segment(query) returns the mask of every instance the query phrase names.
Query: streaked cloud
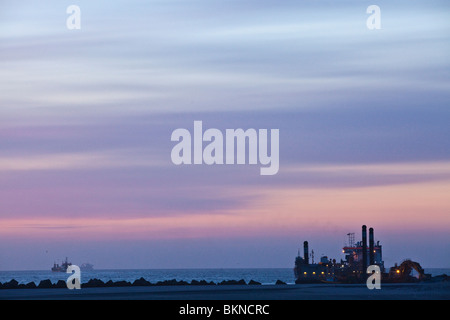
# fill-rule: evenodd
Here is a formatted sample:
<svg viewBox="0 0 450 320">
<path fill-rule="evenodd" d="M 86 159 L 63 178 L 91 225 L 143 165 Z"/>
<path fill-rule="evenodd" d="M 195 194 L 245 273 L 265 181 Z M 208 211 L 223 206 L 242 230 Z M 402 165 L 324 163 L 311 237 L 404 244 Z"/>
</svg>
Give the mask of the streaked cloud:
<svg viewBox="0 0 450 320">
<path fill-rule="evenodd" d="M 129 217 L 125 215 L 105 217 L 38 218 L 4 218 L 0 229 L 3 238 L 19 237 L 26 233 L 29 237 L 64 238 L 115 239 L 171 239 L 240 237 L 276 237 L 281 233 L 285 235 L 295 235 L 301 230 L 310 229 L 319 232 L 321 228 L 327 228 L 331 225 L 341 226 L 343 220 L 348 221 L 350 225 L 357 225 L 362 218 L 368 224 L 375 225 L 385 231 L 400 228 L 415 230 L 425 229 L 443 231 L 449 223 L 447 194 L 450 190 L 450 182 L 425 183 L 357 188 L 332 188 L 328 189 L 310 188 L 306 189 L 288 188 L 267 188 L 243 192 L 250 193 L 259 193 L 260 196 L 243 207 L 224 209 L 214 214 L 206 215 L 193 212 L 178 216 Z"/>
<path fill-rule="evenodd" d="M 312 174 L 332 176 L 337 177 L 345 181 L 346 177 L 357 177 L 359 181 L 377 177 L 380 181 L 388 182 L 390 177 L 400 177 L 396 182 L 401 184 L 401 178 L 405 178 L 405 183 L 411 182 L 408 178 L 412 176 L 416 177 L 420 181 L 422 177 L 423 180 L 435 180 L 450 181 L 450 162 L 423 162 L 413 163 L 409 162 L 407 163 L 395 163 L 373 164 L 358 164 L 336 165 L 307 165 L 289 166 L 284 169 L 286 174 Z"/>
<path fill-rule="evenodd" d="M 366 4 L 359 1 L 196 0 L 192 1 L 77 1 L 82 10 L 82 30 L 69 32 L 65 26 L 67 4 L 57 0 L 2 2 L 0 6 L 0 235 L 12 244 L 29 239 L 57 239 L 64 244 L 78 239 L 112 241 L 173 239 L 176 245 L 190 239 L 220 240 L 279 239 L 289 235 L 289 241 L 317 233 L 329 244 L 332 232 L 368 223 L 387 230 L 420 231 L 431 248 L 434 232 L 441 234 L 440 239 L 448 240 L 449 185 L 450 173 L 449 115 L 450 93 L 447 1 L 382 1 L 382 30 L 373 32 L 366 29 Z M 175 166 L 170 162 L 171 132 L 178 127 L 190 129 L 194 120 L 203 120 L 205 128 L 280 128 L 280 171 L 275 177 L 261 178 L 253 166 Z"/>
<path fill-rule="evenodd" d="M 0 172 L 5 171 L 11 172 L 12 171 L 51 170 L 84 170 L 132 167 L 141 167 L 160 166 L 167 165 L 167 162 L 159 161 L 154 157 L 134 153 L 129 150 L 114 150 L 116 151 L 98 152 L 51 154 L 37 156 L 17 157 L 6 157 L 0 158 Z"/>
<path fill-rule="evenodd" d="M 397 92 L 404 96 L 431 90 L 437 96 L 444 96 L 449 87 L 448 79 L 439 75 L 449 64 L 446 53 L 449 49 L 444 30 L 447 25 L 444 14 L 433 12 L 427 7 L 405 1 L 404 6 L 414 9 L 406 14 L 400 4 L 388 7 L 390 14 L 383 15 L 383 30 L 371 34 L 365 27 L 366 14 L 363 8 L 347 3 L 331 8 L 321 4 L 291 2 L 281 5 L 267 1 L 264 6 L 251 1 L 241 2 L 197 1 L 193 3 L 132 1 L 125 6 L 102 1 L 79 3 L 83 10 L 83 28 L 78 34 L 64 29 L 65 7 L 50 0 L 37 10 L 29 3 L 9 7 L 24 24 L 13 33 L 2 33 L 1 67 L 4 73 L 0 94 L 5 104 L 0 111 L 1 116 L 17 115 L 25 111 L 37 115 L 44 109 L 54 115 L 83 114 L 126 114 L 127 110 L 135 112 L 174 112 L 319 108 L 358 102 L 362 95 L 369 100 L 378 96 L 381 91 Z M 18 24 L 13 20 L 5 20 L 7 26 Z M 419 20 L 421 24 L 410 23 Z"/>
</svg>

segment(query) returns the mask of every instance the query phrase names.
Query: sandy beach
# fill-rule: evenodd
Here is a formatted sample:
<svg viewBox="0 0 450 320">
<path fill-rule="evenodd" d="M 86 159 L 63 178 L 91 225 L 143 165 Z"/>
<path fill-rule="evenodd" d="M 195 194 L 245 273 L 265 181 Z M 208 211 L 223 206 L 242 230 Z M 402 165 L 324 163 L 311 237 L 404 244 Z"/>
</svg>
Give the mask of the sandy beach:
<svg viewBox="0 0 450 320">
<path fill-rule="evenodd" d="M 118 287 L 82 288 L 78 290 L 72 290 L 60 288 L 42 289 L 8 289 L 0 290 L 0 299 L 5 300 L 446 300 L 450 299 L 450 283 L 446 282 L 438 283 L 402 284 L 384 284 L 380 290 L 370 290 L 364 285 L 325 285 L 321 284 L 299 285 L 272 285 L 256 286 L 240 285 L 218 286 L 161 286 L 139 287 Z"/>
</svg>

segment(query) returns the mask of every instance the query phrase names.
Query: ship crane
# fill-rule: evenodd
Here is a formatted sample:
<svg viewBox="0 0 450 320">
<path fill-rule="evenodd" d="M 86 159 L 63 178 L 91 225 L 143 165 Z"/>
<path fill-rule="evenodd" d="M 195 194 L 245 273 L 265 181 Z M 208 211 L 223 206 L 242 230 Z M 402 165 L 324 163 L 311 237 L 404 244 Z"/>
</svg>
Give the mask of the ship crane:
<svg viewBox="0 0 450 320">
<path fill-rule="evenodd" d="M 355 233 L 349 233 L 347 234 L 348 238 L 348 242 L 347 246 L 349 247 L 353 247 L 355 244 Z"/>
</svg>

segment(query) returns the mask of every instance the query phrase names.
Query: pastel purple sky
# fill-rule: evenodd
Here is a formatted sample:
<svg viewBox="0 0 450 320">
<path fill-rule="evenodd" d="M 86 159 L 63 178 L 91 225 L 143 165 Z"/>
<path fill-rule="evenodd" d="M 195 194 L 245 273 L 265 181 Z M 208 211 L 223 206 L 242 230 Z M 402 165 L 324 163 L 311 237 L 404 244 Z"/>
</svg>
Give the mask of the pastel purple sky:
<svg viewBox="0 0 450 320">
<path fill-rule="evenodd" d="M 339 260 L 346 233 L 355 232 L 359 238 L 361 224 L 375 228 L 375 238 L 382 242 L 387 267 L 410 257 L 426 267 L 450 267 L 450 76 L 448 3 L 444 1 L 378 1 L 382 14 L 382 30 L 368 30 L 366 8 L 373 3 L 366 1 L 205 1 L 75 1 L 82 13 L 81 30 L 66 30 L 66 9 L 73 1 L 8 1 L 0 3 L 0 270 L 45 269 L 67 256 L 75 263 L 90 262 L 100 268 L 292 267 L 298 247 L 307 239 L 317 255 L 324 254 Z M 202 120 L 205 128 L 276 128 L 280 130 L 280 172 L 274 176 L 259 176 L 259 165 L 209 166 L 174 166 L 170 159 L 172 131 L 179 128 L 193 129 L 193 120 Z"/>
</svg>

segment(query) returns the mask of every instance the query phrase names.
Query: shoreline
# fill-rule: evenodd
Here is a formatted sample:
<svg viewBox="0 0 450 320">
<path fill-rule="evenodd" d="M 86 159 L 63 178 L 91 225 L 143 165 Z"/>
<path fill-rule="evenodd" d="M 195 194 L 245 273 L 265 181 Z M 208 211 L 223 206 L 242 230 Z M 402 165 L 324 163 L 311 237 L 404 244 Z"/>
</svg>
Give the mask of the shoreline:
<svg viewBox="0 0 450 320">
<path fill-rule="evenodd" d="M 81 284 L 82 288 L 93 288 L 116 287 L 136 287 L 181 286 L 224 286 L 231 285 L 254 286 L 267 285 L 250 279 L 248 283 L 243 279 L 239 280 L 225 280 L 216 283 L 212 281 L 200 280 L 192 280 L 190 283 L 182 280 L 170 279 L 172 280 L 165 280 L 152 283 L 142 277 L 132 282 L 123 280 L 115 281 L 110 280 L 106 282 L 95 278 Z M 26 284 L 20 283 L 14 279 L 13 279 L 8 282 L 0 283 L 0 290 L 35 289 L 48 289 L 67 288 L 66 281 L 59 279 L 55 284 L 49 279 L 41 280 L 37 285 L 33 281 Z M 286 285 L 288 284 L 278 279 L 274 284 L 277 285 Z"/>
<path fill-rule="evenodd" d="M 0 300 L 450 300 L 450 281 L 418 283 L 383 284 L 380 290 L 370 290 L 363 284 L 312 284 L 278 285 L 184 285 L 172 286 L 168 285 L 154 286 L 99 287 L 82 287 L 78 290 L 72 290 L 61 288 L 9 289 L 0 290 Z"/>
<path fill-rule="evenodd" d="M 145 278 L 141 277 L 132 282 L 124 280 L 114 281 L 110 280 L 106 282 L 96 278 L 91 279 L 88 281 L 80 284 L 84 288 L 124 287 L 147 287 L 170 286 L 228 286 L 232 285 L 251 286 L 264 286 L 273 285 L 277 286 L 290 285 L 294 285 L 291 283 L 287 283 L 278 279 L 274 284 L 263 284 L 260 282 L 253 280 L 247 282 L 243 279 L 239 280 L 224 280 L 220 282 L 201 280 L 191 280 L 191 282 L 173 279 L 169 280 L 158 281 L 154 283 L 147 281 Z M 46 289 L 67 288 L 67 284 L 65 280 L 58 280 L 55 284 L 49 279 L 42 280 L 37 284 L 32 281 L 26 284 L 17 282 L 17 280 L 13 279 L 4 283 L 0 283 L 0 290 L 35 289 Z M 450 277 L 444 274 L 423 281 L 403 282 L 405 284 L 435 283 L 444 282 L 449 282 Z M 327 283 L 313 282 L 306 282 L 302 285 L 311 284 L 316 284 L 324 286 L 347 284 L 359 284 L 357 283 L 347 283 L 331 282 Z M 402 282 L 383 282 L 382 280 L 381 284 L 402 284 Z M 362 285 L 366 283 L 358 283 Z"/>
<path fill-rule="evenodd" d="M 201 280 L 191 280 L 191 282 L 175 279 L 158 281 L 153 283 L 142 277 L 131 282 L 124 280 L 114 281 L 110 280 L 106 282 L 96 278 L 93 278 L 86 282 L 82 282 L 81 285 L 84 288 L 95 288 L 128 287 L 148 287 L 171 286 L 219 286 L 240 285 L 244 286 L 293 285 L 293 283 L 287 283 L 278 279 L 272 284 L 263 284 L 260 282 L 253 280 L 249 280 L 247 283 L 244 279 L 238 280 L 223 280 L 220 282 Z M 67 288 L 67 284 L 65 280 L 58 280 L 55 284 L 49 279 L 42 280 L 37 284 L 33 281 L 26 283 L 19 283 L 16 279 L 12 279 L 4 283 L 0 283 L 0 290 L 33 289 L 60 289 Z M 381 284 L 411 284 L 430 283 L 449 282 L 450 277 L 445 274 L 432 277 L 426 280 L 420 281 L 398 282 L 382 281 Z M 311 284 L 316 284 L 324 286 L 347 284 L 364 284 L 366 283 L 348 282 L 329 282 L 325 283 L 315 282 L 306 282 L 302 285 Z"/>
</svg>

